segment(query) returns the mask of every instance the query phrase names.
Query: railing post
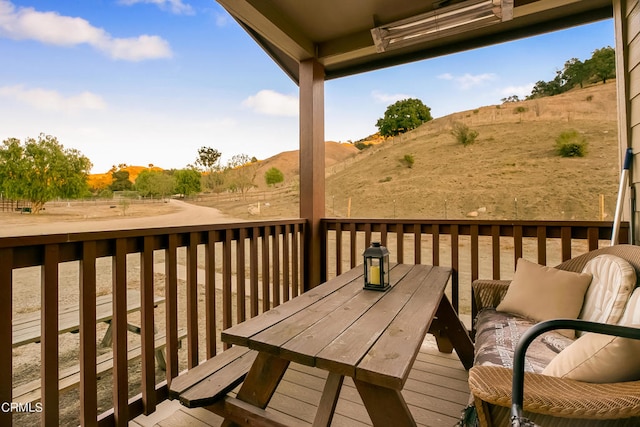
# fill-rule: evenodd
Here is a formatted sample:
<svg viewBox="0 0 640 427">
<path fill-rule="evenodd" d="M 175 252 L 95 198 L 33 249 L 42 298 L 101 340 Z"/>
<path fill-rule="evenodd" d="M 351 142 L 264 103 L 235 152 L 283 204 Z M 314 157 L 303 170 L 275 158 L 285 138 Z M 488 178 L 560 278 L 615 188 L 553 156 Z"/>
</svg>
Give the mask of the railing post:
<svg viewBox="0 0 640 427">
<path fill-rule="evenodd" d="M 300 217 L 307 220 L 307 227 L 304 242 L 304 278 L 303 285 L 305 290 L 311 289 L 323 282 L 326 270 L 322 254 L 322 239 L 321 220 L 325 213 L 325 149 L 324 126 L 324 66 L 314 59 L 301 62 L 299 67 L 300 75 L 299 81 L 300 95 L 300 211 Z"/>
</svg>

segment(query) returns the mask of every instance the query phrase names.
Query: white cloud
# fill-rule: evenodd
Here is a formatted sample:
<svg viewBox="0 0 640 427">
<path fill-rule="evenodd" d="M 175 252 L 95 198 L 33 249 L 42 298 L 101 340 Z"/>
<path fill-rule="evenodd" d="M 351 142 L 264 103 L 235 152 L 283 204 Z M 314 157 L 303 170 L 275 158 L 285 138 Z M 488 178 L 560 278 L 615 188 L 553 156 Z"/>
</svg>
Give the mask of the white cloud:
<svg viewBox="0 0 640 427">
<path fill-rule="evenodd" d="M 261 90 L 256 94 L 245 99 L 242 104 L 261 114 L 279 116 L 297 116 L 299 113 L 299 102 L 296 96 L 282 94 L 271 90 Z"/>
<path fill-rule="evenodd" d="M 500 90 L 501 95 L 507 96 L 516 95 L 522 99 L 531 94 L 532 91 L 535 85 L 534 83 L 529 83 L 524 85 L 518 86 L 509 86 L 504 88 Z"/>
<path fill-rule="evenodd" d="M 497 79 L 497 75 L 493 73 L 486 73 L 474 75 L 467 73 L 459 76 L 455 76 L 449 73 L 444 73 L 436 77 L 440 79 L 452 81 L 458 83 L 460 89 L 465 90 L 471 89 L 473 87 L 481 85 L 486 82 L 493 81 Z"/>
<path fill-rule="evenodd" d="M 381 92 L 376 90 L 371 93 L 371 95 L 376 102 L 381 103 L 389 104 L 390 103 L 394 103 L 401 100 L 407 99 L 413 97 L 411 95 L 399 93 L 393 94 L 389 94 Z"/>
<path fill-rule="evenodd" d="M 216 12 L 215 14 L 214 12 L 214 17 L 215 23 L 217 27 L 222 28 L 228 26 L 231 22 L 232 21 L 229 14 Z"/>
<path fill-rule="evenodd" d="M 106 103 L 99 95 L 86 91 L 74 96 L 65 96 L 56 91 L 39 88 L 28 89 L 21 85 L 7 86 L 0 87 L 0 97 L 5 97 L 36 108 L 41 110 L 69 112 L 76 112 L 86 110 L 102 110 L 106 109 Z"/>
<path fill-rule="evenodd" d="M 34 40 L 47 44 L 61 46 L 70 46 L 82 44 L 87 44 L 115 59 L 133 61 L 171 57 L 172 53 L 167 41 L 158 36 L 142 35 L 138 37 L 124 38 L 115 38 L 103 29 L 92 26 L 89 22 L 84 19 L 76 17 L 62 16 L 55 12 L 40 12 L 30 8 L 16 8 L 10 1 L 0 0 L 0 36 L 20 40 Z"/>
<path fill-rule="evenodd" d="M 169 11 L 174 14 L 180 14 L 191 15 L 195 13 L 193 8 L 189 5 L 182 2 L 182 0 L 120 0 L 119 3 L 128 6 L 140 3 L 157 5 L 160 9 Z"/>
</svg>

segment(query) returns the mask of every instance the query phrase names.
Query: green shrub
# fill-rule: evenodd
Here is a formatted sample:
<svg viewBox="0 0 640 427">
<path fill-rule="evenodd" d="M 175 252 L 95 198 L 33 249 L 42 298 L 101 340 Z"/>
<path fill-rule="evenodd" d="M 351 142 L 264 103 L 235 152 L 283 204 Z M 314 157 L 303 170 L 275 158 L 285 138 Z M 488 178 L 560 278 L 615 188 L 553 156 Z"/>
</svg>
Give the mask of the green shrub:
<svg viewBox="0 0 640 427">
<path fill-rule="evenodd" d="M 278 168 L 272 167 L 270 169 L 265 172 L 265 180 L 267 185 L 272 186 L 276 184 L 281 183 L 284 181 L 284 174 Z"/>
<path fill-rule="evenodd" d="M 372 144 L 368 144 L 364 142 L 360 141 L 358 141 L 354 143 L 354 145 L 357 149 L 362 150 L 369 148 L 373 145 Z"/>
<path fill-rule="evenodd" d="M 575 130 L 569 130 L 561 133 L 556 139 L 556 150 L 557 154 L 563 157 L 584 157 L 587 153 L 587 146 L 588 144 L 585 137 L 581 135 Z"/>
<path fill-rule="evenodd" d="M 411 154 L 405 154 L 403 158 L 399 161 L 402 163 L 408 168 L 412 168 L 415 162 L 415 159 L 413 155 Z"/>
<path fill-rule="evenodd" d="M 459 142 L 465 146 L 473 144 L 478 136 L 478 132 L 470 129 L 466 124 L 459 122 L 455 122 L 453 125 L 452 134 L 456 139 Z"/>
</svg>

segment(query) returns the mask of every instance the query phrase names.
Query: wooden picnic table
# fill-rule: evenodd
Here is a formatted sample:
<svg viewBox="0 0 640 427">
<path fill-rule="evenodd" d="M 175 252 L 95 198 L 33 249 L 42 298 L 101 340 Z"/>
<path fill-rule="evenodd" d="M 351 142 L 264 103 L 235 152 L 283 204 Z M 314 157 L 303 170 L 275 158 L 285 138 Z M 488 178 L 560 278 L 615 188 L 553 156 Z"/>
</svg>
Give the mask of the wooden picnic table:
<svg viewBox="0 0 640 427">
<path fill-rule="evenodd" d="M 31 343 L 38 342 L 41 340 L 41 314 L 39 310 L 35 312 L 14 316 L 13 323 L 12 347 L 16 347 Z M 74 304 L 59 308 L 59 334 L 70 332 L 78 332 L 80 327 L 80 309 L 78 304 Z M 112 308 L 112 294 L 99 296 L 96 299 L 96 322 L 105 322 L 110 324 L 103 340 L 103 345 L 110 345 L 111 330 L 110 323 L 113 315 Z M 127 290 L 127 312 L 130 313 L 140 310 L 141 306 L 140 293 L 135 290 Z M 164 297 L 154 296 L 154 306 L 164 302 Z M 139 333 L 139 327 L 133 325 L 129 325 L 129 330 Z"/>
<path fill-rule="evenodd" d="M 362 266 L 355 268 L 271 310 L 222 332 L 222 339 L 226 342 L 257 350 L 258 354 L 235 398 L 228 396 L 208 408 L 226 418 L 226 426 L 252 419 L 263 425 L 278 425 L 277 415 L 264 411 L 290 363 L 295 362 L 323 369 L 329 372 L 313 426 L 330 426 L 344 377 L 351 377 L 375 426 L 413 426 L 415 422 L 401 393 L 406 380 L 425 337 L 435 319 L 438 326 L 440 340 L 448 337 L 465 367 L 471 367 L 473 360 L 473 345 L 465 327 L 456 314 L 445 294 L 445 289 L 451 273 L 449 268 L 420 265 L 398 265 L 393 266 L 390 276 L 392 288 L 386 292 L 363 290 Z"/>
</svg>

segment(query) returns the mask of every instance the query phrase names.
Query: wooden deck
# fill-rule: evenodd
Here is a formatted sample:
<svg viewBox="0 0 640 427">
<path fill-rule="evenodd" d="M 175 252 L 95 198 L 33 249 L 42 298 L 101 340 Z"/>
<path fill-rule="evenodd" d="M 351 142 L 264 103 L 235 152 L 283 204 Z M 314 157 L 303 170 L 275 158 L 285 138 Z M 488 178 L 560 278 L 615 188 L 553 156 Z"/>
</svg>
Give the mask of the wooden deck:
<svg viewBox="0 0 640 427">
<path fill-rule="evenodd" d="M 434 427 L 444 426 L 451 427 L 456 423 L 463 408 L 467 405 L 469 398 L 466 372 L 455 354 L 446 354 L 438 352 L 432 337 L 427 336 L 403 390 L 404 396 L 418 425 Z M 292 364 L 281 383 L 268 408 L 291 417 L 293 423 L 312 423 L 324 384 L 325 371 L 296 364 Z M 185 426 L 203 427 L 208 426 L 220 426 L 222 419 L 216 415 L 202 408 L 188 409 L 182 406 L 176 401 L 165 401 L 159 406 L 157 411 L 149 416 L 140 416 L 129 424 L 134 427 L 143 426 L 176 427 Z M 332 426 L 362 426 L 371 425 L 368 415 L 351 379 L 345 379 Z"/>
</svg>

